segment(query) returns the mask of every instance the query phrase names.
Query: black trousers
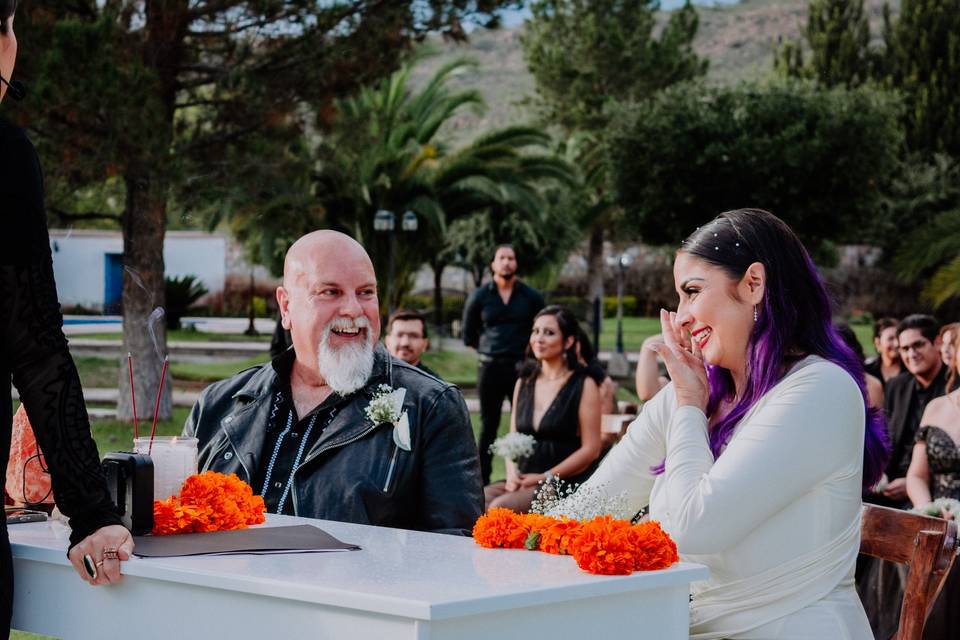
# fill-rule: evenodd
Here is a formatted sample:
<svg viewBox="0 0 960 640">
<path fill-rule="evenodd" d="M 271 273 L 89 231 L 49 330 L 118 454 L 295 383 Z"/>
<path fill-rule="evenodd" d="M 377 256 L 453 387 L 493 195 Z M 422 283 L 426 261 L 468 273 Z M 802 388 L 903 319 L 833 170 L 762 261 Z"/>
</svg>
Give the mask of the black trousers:
<svg viewBox="0 0 960 640">
<path fill-rule="evenodd" d="M 500 422 L 502 405 L 504 398 L 512 402 L 514 388 L 517 378 L 517 361 L 500 359 L 487 362 L 481 362 L 478 371 L 478 389 L 481 419 L 481 431 L 479 443 L 479 452 L 483 485 L 490 484 L 492 465 L 492 455 L 489 450 L 497 436 Z"/>
</svg>

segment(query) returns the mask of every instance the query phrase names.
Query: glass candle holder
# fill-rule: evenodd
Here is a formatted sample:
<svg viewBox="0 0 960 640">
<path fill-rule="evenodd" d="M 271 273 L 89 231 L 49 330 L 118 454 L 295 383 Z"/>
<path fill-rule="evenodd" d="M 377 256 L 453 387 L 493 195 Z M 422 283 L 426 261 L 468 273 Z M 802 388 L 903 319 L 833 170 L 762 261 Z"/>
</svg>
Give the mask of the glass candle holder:
<svg viewBox="0 0 960 640">
<path fill-rule="evenodd" d="M 149 437 L 134 438 L 134 453 L 149 455 L 152 460 L 154 468 L 154 500 L 162 500 L 179 493 L 184 481 L 198 471 L 198 439 L 193 437 L 165 436 L 158 436 L 153 439 L 152 451 Z"/>
</svg>

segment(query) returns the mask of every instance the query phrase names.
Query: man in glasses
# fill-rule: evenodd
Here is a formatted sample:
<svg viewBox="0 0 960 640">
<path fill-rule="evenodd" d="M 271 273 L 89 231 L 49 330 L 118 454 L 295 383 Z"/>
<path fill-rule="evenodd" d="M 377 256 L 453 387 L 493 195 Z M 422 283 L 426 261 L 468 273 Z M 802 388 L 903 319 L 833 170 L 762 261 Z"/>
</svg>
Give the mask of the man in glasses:
<svg viewBox="0 0 960 640">
<path fill-rule="evenodd" d="M 943 365 L 940 355 L 939 325 L 932 316 L 916 314 L 905 317 L 897 326 L 900 359 L 906 370 L 887 382 L 885 392 L 885 411 L 893 450 L 887 470 L 888 483 L 881 493 L 888 501 L 889 506 L 907 506 L 905 475 L 911 460 L 914 441 L 923 412 L 930 400 L 945 393 L 947 370 Z"/>
</svg>

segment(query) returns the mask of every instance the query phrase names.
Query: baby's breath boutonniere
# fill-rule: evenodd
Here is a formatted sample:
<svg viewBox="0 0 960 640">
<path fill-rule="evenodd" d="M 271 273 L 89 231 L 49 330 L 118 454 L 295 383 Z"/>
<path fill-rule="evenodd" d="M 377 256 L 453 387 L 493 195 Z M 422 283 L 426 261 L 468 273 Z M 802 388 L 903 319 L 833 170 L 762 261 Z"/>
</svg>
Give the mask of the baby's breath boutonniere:
<svg viewBox="0 0 960 640">
<path fill-rule="evenodd" d="M 409 424 L 407 412 L 402 409 L 406 392 L 405 388 L 394 389 L 388 385 L 383 384 L 377 387 L 373 397 L 365 410 L 365 414 L 374 425 L 388 423 L 394 425 L 393 438 L 395 443 L 400 449 L 411 451 Z"/>
</svg>

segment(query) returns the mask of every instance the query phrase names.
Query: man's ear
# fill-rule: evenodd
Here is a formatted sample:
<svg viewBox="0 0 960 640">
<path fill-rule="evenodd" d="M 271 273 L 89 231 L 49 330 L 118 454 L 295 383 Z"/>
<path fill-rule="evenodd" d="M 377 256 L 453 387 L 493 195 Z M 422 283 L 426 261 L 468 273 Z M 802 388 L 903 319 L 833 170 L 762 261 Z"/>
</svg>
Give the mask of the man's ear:
<svg viewBox="0 0 960 640">
<path fill-rule="evenodd" d="M 423 351 L 425 352 L 429 350 L 429 344 L 430 346 L 429 339 L 425 338 L 424 341 L 424 347 Z"/>
<path fill-rule="evenodd" d="M 289 331 L 291 327 L 289 315 L 289 295 L 285 288 L 282 285 L 277 287 L 276 296 L 281 317 L 281 325 L 284 329 Z"/>
<path fill-rule="evenodd" d="M 766 282 L 766 274 L 764 265 L 759 262 L 753 262 L 746 270 L 738 286 L 742 298 L 752 305 L 757 305 L 763 300 Z"/>
</svg>

